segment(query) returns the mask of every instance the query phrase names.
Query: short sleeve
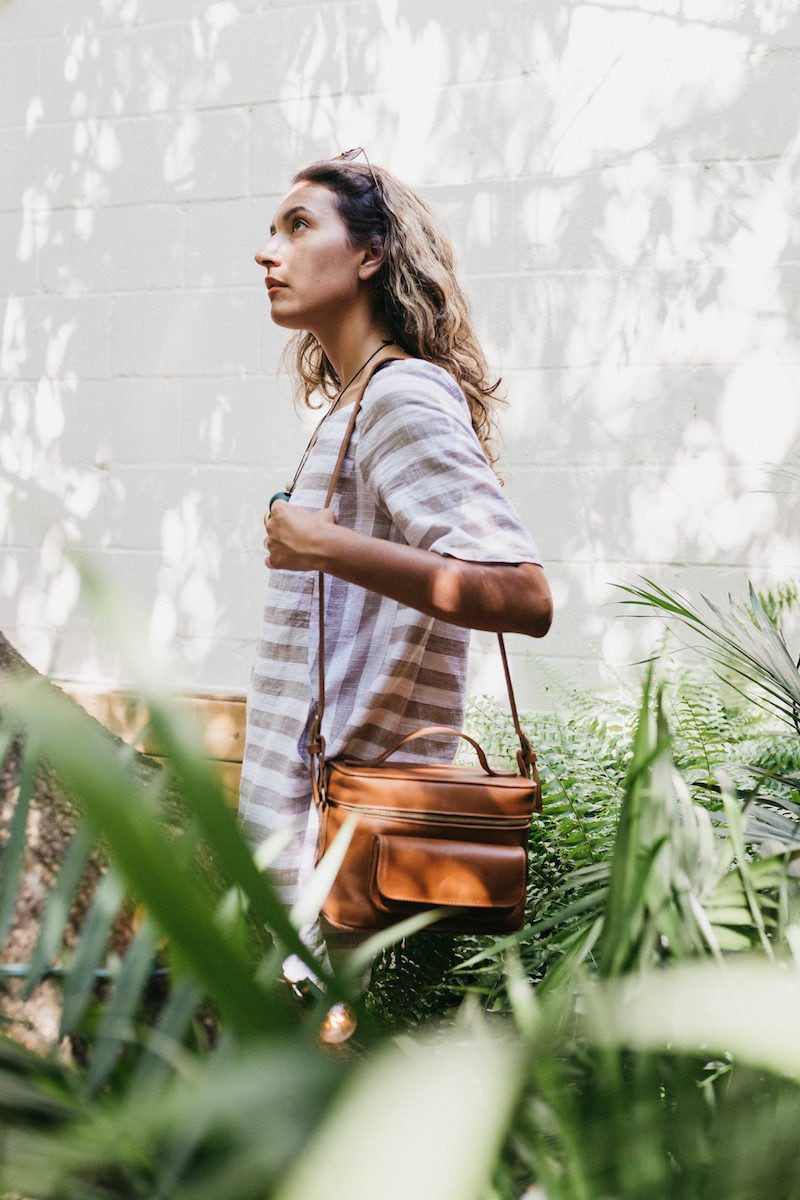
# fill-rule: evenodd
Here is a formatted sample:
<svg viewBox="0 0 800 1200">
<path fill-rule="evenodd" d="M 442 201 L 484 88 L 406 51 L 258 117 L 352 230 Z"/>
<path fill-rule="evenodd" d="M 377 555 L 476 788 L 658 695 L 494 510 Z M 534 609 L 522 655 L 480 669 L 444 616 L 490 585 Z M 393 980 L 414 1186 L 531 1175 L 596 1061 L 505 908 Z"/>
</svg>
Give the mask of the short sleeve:
<svg viewBox="0 0 800 1200">
<path fill-rule="evenodd" d="M 450 375 L 439 367 L 416 359 L 392 363 L 375 374 L 366 391 L 359 416 L 355 467 L 370 492 L 408 544 L 468 561 L 505 563 L 542 562 L 537 549 L 487 461 L 471 425 L 466 399 Z"/>
</svg>

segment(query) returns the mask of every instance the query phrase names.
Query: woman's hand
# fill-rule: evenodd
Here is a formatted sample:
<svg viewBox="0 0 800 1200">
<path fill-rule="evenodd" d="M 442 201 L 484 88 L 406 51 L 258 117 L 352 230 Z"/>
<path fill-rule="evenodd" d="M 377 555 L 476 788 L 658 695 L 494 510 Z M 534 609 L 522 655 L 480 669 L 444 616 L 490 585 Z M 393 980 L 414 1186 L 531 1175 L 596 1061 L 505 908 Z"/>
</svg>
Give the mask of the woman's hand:
<svg viewBox="0 0 800 1200">
<path fill-rule="evenodd" d="M 275 500 L 265 519 L 266 536 L 263 543 L 266 550 L 265 565 L 273 569 L 297 571 L 323 570 L 324 555 L 323 548 L 325 536 L 331 525 L 335 524 L 335 517 L 330 509 L 312 511 L 281 500 Z"/>
</svg>

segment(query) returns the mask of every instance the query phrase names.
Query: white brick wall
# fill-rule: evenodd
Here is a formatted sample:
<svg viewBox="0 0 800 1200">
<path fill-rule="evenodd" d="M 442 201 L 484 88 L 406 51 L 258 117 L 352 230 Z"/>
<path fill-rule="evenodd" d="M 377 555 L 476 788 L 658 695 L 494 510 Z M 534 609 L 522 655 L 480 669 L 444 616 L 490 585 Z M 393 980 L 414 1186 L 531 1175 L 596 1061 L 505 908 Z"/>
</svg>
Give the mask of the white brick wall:
<svg viewBox="0 0 800 1200">
<path fill-rule="evenodd" d="M 287 381 L 274 375 L 284 336 L 271 326 L 254 254 L 293 168 L 356 143 L 421 190 L 451 229 L 478 327 L 511 398 L 504 420 L 506 485 L 541 544 L 558 603 L 556 626 L 541 646 L 514 639 L 525 699 L 535 699 L 553 666 L 585 682 L 632 661 L 652 644 L 652 631 L 620 616 L 612 584 L 640 574 L 714 596 L 798 574 L 797 478 L 800 433 L 800 227 L 797 191 L 800 144 L 800 0 L 645 0 L 598 5 L 552 0 L 213 0 L 6 0 L 0 7 L 0 273 L 3 321 L 0 348 L 0 627 L 41 667 L 87 679 L 123 679 L 134 668 L 99 635 L 97 615 L 78 603 L 75 571 L 59 548 L 62 524 L 88 561 L 139 609 L 144 632 L 177 686 L 239 688 L 246 685 L 263 592 L 260 519 L 265 500 L 288 476 L 310 426 L 293 413 Z M 478 638 L 474 686 L 495 686 L 497 673 L 490 640 Z"/>
</svg>

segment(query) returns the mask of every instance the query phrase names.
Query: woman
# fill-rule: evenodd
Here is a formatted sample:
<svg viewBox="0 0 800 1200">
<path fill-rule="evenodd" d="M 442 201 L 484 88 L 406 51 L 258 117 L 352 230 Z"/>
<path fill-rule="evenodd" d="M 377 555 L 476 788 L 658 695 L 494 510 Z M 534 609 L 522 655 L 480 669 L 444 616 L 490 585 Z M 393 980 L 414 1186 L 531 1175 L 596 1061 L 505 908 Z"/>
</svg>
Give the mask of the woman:
<svg viewBox="0 0 800 1200">
<path fill-rule="evenodd" d="M 311 165 L 296 176 L 255 259 L 264 270 L 272 321 L 296 333 L 290 344 L 301 394 L 307 403 L 320 391 L 332 401 L 289 487 L 291 500 L 275 499 L 267 523 L 266 564 L 270 569 L 269 596 L 248 699 L 248 729 L 239 811 L 254 844 L 278 829 L 291 829 L 287 847 L 270 869 L 288 904 L 294 901 L 312 867 L 317 827 L 311 797 L 307 744 L 316 691 L 317 627 L 314 600 L 319 570 L 327 573 L 325 725 L 327 753 L 372 757 L 405 733 L 428 724 L 462 725 L 469 628 L 544 636 L 551 622 L 551 597 L 534 545 L 504 495 L 491 468 L 490 438 L 497 400 L 455 276 L 450 244 L 422 200 L 387 172 L 345 156 Z M 367 378 L 366 391 L 331 509 L 322 508 L 352 403 Z M 442 761 L 442 744 L 417 742 L 413 756 Z M 284 965 L 290 980 L 309 974 L 298 959 Z M 319 929 L 303 931 L 308 944 L 319 947 Z M 328 931 L 328 950 L 347 940 Z"/>
</svg>

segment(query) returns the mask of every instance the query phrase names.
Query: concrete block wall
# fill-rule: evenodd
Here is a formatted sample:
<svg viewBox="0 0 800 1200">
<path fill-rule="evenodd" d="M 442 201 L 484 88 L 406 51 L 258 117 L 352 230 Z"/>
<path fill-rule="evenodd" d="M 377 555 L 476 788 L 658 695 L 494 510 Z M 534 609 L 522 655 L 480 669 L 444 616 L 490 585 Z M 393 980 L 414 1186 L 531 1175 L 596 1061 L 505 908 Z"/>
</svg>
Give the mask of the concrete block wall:
<svg viewBox="0 0 800 1200">
<path fill-rule="evenodd" d="M 800 221 L 797 204 L 800 143 L 800 3 L 796 0 L 611 0 L 603 5 L 558 0 L 229 0 L 3 0 L 0 4 L 0 553 L 0 628 L 39 666 L 76 679 L 125 683 L 151 652 L 175 687 L 232 691 L 246 686 L 262 601 L 261 516 L 266 498 L 289 476 L 310 427 L 293 413 L 288 380 L 275 373 L 284 336 L 271 326 L 254 253 L 295 167 L 356 144 L 418 188 L 449 224 L 487 355 L 507 381 L 503 465 L 507 488 L 540 542 L 557 601 L 557 624 L 543 644 L 513 641 L 524 698 L 535 703 L 552 667 L 581 682 L 605 681 L 653 646 L 653 629 L 621 617 L 613 583 L 646 575 L 694 595 L 744 594 L 745 579 L 773 583 L 798 574 Z M 79 597 L 82 570 L 100 574 L 139 620 L 138 633 L 126 643 L 110 599 L 99 610 Z M 478 637 L 473 686 L 495 688 L 498 676 L 489 641 Z"/>
</svg>

